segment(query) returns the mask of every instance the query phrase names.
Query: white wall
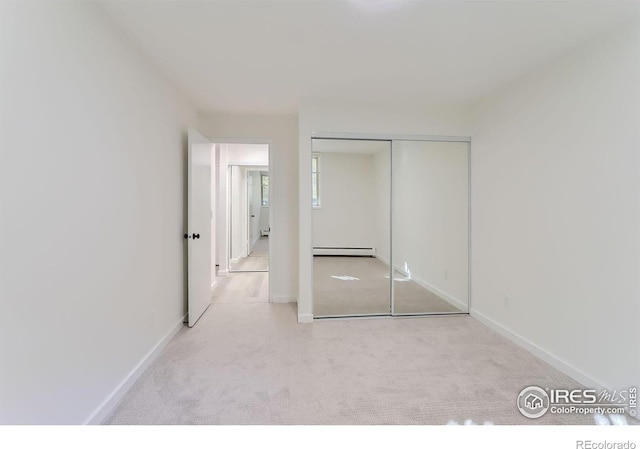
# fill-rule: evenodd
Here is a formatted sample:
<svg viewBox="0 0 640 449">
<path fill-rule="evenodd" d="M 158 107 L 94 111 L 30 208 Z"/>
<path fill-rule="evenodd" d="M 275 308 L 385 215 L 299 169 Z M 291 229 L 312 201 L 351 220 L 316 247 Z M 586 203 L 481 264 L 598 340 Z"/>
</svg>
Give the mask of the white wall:
<svg viewBox="0 0 640 449">
<path fill-rule="evenodd" d="M 622 29 L 593 40 L 499 91 L 476 107 L 472 149 L 472 222 L 472 308 L 477 316 L 511 336 L 587 385 L 623 388 L 640 383 L 640 358 L 638 354 L 638 325 L 640 317 L 640 150 L 640 36 L 637 26 Z M 509 297 L 509 309 L 504 306 L 504 296 Z"/>
<path fill-rule="evenodd" d="M 312 294 L 312 250 L 311 163 L 311 137 L 313 132 L 332 133 L 395 134 L 418 135 L 449 135 L 466 136 L 470 135 L 469 118 L 465 109 L 460 107 L 434 107 L 430 109 L 401 111 L 381 105 L 346 105 L 313 103 L 302 105 L 299 115 L 299 154 L 298 158 L 299 192 L 299 274 L 298 321 L 309 322 L 313 319 Z"/>
<path fill-rule="evenodd" d="M 391 208 L 391 150 L 386 151 L 379 151 L 374 154 L 374 177 L 376 181 L 374 185 L 375 193 L 375 201 L 376 207 L 374 223 L 375 223 L 376 239 L 377 257 L 387 264 L 389 264 L 391 247 L 390 248 L 391 237 L 390 219 Z"/>
<path fill-rule="evenodd" d="M 0 196 L 2 216 L 0 223 L 0 317 L 0 423 L 80 423 L 88 421 L 141 360 L 171 331 L 181 326 L 185 311 L 184 249 L 186 142 L 186 129 L 198 119 L 194 110 L 95 5 L 77 2 L 0 2 L 0 99 Z"/>
<path fill-rule="evenodd" d="M 246 187 L 247 182 L 246 175 L 246 171 L 239 166 L 234 165 L 230 167 L 231 171 L 230 188 L 230 231 L 230 259 L 236 263 L 240 258 L 247 256 L 246 246 L 247 240 L 246 200 L 247 196 Z"/>
<path fill-rule="evenodd" d="M 269 146 L 266 144 L 246 144 L 229 143 L 220 145 L 222 149 L 228 151 L 228 165 L 242 165 L 269 166 Z"/>
<path fill-rule="evenodd" d="M 376 236 L 376 204 L 375 191 L 376 179 L 374 175 L 374 154 L 334 153 L 320 153 L 321 163 L 320 179 L 321 187 L 321 208 L 313 208 L 313 247 L 363 248 L 375 248 L 377 243 Z"/>
<path fill-rule="evenodd" d="M 269 165 L 271 188 L 271 215 L 273 219 L 271 225 L 270 245 L 273 250 L 270 256 L 270 289 L 272 301 L 296 301 L 298 286 L 298 206 L 298 179 L 297 175 L 298 159 L 297 149 L 298 143 L 297 121 L 295 116 L 210 113 L 202 113 L 199 117 L 199 130 L 209 138 L 219 140 L 270 141 Z"/>
</svg>

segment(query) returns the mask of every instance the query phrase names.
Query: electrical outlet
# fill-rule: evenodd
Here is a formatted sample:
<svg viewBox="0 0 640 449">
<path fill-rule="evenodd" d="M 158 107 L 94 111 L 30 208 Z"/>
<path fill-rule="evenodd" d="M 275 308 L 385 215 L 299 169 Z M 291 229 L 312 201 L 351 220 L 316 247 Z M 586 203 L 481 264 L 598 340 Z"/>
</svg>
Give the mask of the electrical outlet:
<svg viewBox="0 0 640 449">
<path fill-rule="evenodd" d="M 503 298 L 504 302 L 504 308 L 508 310 L 510 306 L 510 300 L 508 296 L 506 295 L 505 294 Z"/>
</svg>

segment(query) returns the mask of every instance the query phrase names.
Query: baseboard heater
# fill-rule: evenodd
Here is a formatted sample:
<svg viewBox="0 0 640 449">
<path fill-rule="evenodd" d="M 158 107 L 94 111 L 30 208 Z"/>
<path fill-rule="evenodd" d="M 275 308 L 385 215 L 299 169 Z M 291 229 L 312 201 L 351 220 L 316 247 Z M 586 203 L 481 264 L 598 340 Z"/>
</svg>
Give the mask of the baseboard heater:
<svg viewBox="0 0 640 449">
<path fill-rule="evenodd" d="M 313 256 L 336 256 L 359 257 L 375 257 L 375 248 L 361 248 L 339 247 L 313 247 Z"/>
</svg>

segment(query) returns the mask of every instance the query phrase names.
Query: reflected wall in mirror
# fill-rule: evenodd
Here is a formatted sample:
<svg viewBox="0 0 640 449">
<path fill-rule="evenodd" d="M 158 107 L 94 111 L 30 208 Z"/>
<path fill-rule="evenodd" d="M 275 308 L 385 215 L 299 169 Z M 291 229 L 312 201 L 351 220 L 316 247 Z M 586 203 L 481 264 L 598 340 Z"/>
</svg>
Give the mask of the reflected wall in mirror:
<svg viewBox="0 0 640 449">
<path fill-rule="evenodd" d="M 230 222 L 229 227 L 229 270 L 233 272 L 250 271 L 269 271 L 268 237 L 270 229 L 269 218 L 269 174 L 267 166 L 247 166 L 231 165 L 229 169 Z"/>
<path fill-rule="evenodd" d="M 390 141 L 343 140 L 333 139 L 312 139 L 312 189 L 313 289 L 314 317 L 368 315 L 388 315 L 390 311 L 390 270 L 389 266 L 390 240 Z"/>
<path fill-rule="evenodd" d="M 468 312 L 469 300 L 469 153 L 469 144 L 465 142 L 406 141 L 393 141 L 392 230 L 394 277 L 393 314 L 423 314 Z"/>
</svg>

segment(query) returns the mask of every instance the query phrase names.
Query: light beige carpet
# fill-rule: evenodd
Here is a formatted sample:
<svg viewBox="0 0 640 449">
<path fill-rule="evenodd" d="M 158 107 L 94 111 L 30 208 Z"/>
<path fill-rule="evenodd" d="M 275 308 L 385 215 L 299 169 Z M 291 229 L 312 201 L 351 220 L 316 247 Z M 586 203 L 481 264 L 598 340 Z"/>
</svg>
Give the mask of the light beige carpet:
<svg viewBox="0 0 640 449">
<path fill-rule="evenodd" d="M 390 314 L 390 285 L 389 266 L 374 257 L 339 257 L 317 256 L 313 258 L 314 270 L 313 288 L 314 316 L 329 316 Z M 422 313 L 459 313 L 463 311 L 411 280 L 406 280 L 399 272 L 394 275 L 395 289 L 395 313 L 417 314 Z"/>
<path fill-rule="evenodd" d="M 232 304 L 255 303 L 269 303 L 269 282 L 268 273 L 258 272 L 243 272 L 217 278 L 217 285 L 213 292 L 212 301 L 213 304 L 231 303 Z"/>
<path fill-rule="evenodd" d="M 184 328 L 136 383 L 105 422 L 109 424 L 441 424 L 466 422 L 504 424 L 594 424 L 594 416 L 568 415 L 547 415 L 535 420 L 526 419 L 516 410 L 516 397 L 523 387 L 531 385 L 577 388 L 577 383 L 468 316 L 444 316 L 417 318 L 389 318 L 316 321 L 312 324 L 297 324 L 295 304 L 237 303 L 213 303 L 194 328 Z M 239 278 L 247 274 L 236 274 L 230 278 Z"/>
</svg>

